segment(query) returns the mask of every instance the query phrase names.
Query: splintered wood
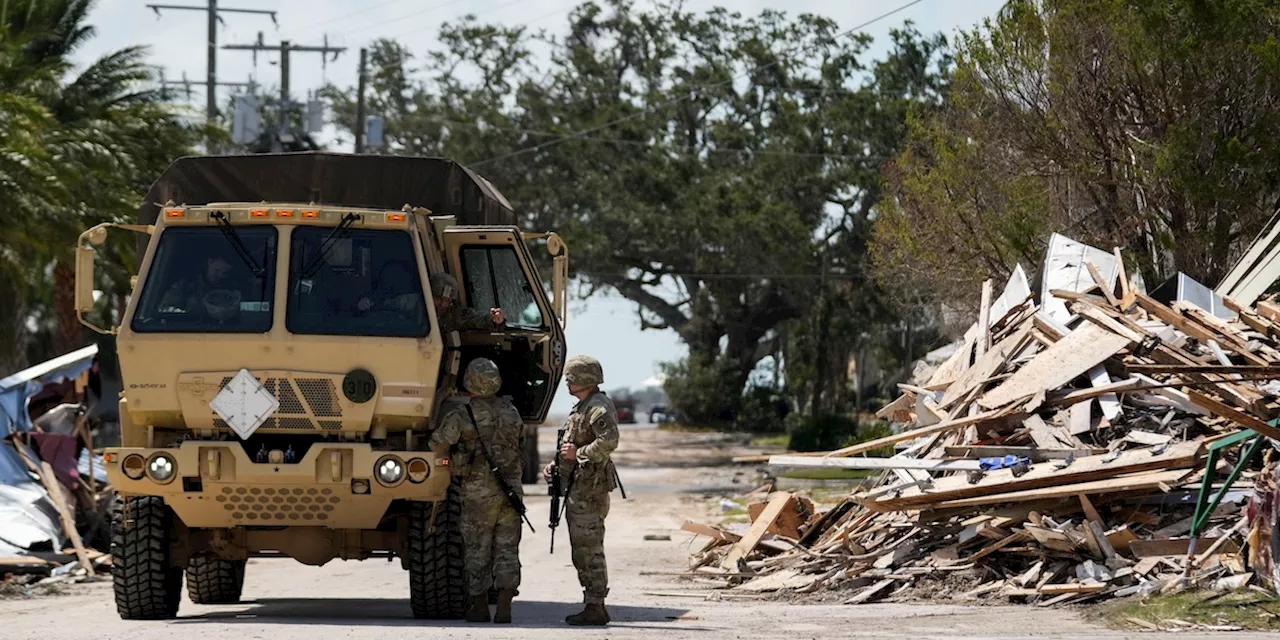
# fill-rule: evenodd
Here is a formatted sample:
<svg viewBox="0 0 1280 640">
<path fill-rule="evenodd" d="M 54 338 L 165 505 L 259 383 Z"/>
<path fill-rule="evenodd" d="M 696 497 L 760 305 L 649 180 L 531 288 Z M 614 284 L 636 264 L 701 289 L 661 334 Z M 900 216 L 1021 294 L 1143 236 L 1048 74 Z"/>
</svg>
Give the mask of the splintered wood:
<svg viewBox="0 0 1280 640">
<path fill-rule="evenodd" d="M 1078 253 L 1051 261 L 1075 275 L 1044 280 L 1065 288 L 1045 291 L 1053 302 L 1026 295 L 1026 283 L 1011 281 L 999 300 L 985 283 L 979 319 L 930 378 L 900 385 L 904 392 L 876 414 L 894 423 L 893 434 L 833 451 L 741 458 L 780 467 L 822 467 L 878 471 L 839 503 L 801 523 L 778 524 L 779 516 L 798 505 L 796 495 L 778 492 L 750 508 L 753 524 L 736 532 L 687 522 L 684 529 L 710 539 L 694 566 L 746 591 L 844 591 L 845 603 L 856 604 L 948 585 L 955 597 L 1011 599 L 1047 606 L 1157 590 L 1190 578 L 1202 586 L 1246 584 L 1264 572 L 1244 573 L 1251 534 L 1243 525 L 1243 500 L 1262 477 L 1253 462 L 1199 531 L 1191 532 L 1192 507 L 1206 473 L 1221 487 L 1228 465 L 1204 469 L 1208 443 L 1247 430 L 1279 441 L 1280 304 L 1265 299 L 1252 307 L 1221 301 L 1237 315 L 1226 319 L 1185 300 L 1158 299 L 1130 280 L 1119 249 L 1106 252 L 1069 242 L 1060 245 Z M 963 587 L 948 581 L 959 572 L 985 566 L 995 570 L 971 573 L 986 579 Z M 899 451 L 890 457 L 864 457 L 892 446 Z"/>
</svg>

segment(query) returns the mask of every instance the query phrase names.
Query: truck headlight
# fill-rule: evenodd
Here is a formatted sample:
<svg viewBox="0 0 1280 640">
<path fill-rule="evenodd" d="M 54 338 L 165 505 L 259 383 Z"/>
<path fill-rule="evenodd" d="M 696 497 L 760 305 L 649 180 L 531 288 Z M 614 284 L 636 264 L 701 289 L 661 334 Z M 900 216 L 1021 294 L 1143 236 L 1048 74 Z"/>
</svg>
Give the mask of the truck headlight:
<svg viewBox="0 0 1280 640">
<path fill-rule="evenodd" d="M 146 471 L 148 476 L 154 481 L 162 484 L 171 481 L 176 475 L 176 462 L 169 455 L 162 453 L 158 453 L 151 457 L 147 464 Z"/>
<path fill-rule="evenodd" d="M 375 468 L 375 476 L 382 485 L 387 486 L 393 486 L 401 482 L 405 476 L 405 468 L 404 463 L 394 456 L 386 456 L 378 461 Z"/>
</svg>

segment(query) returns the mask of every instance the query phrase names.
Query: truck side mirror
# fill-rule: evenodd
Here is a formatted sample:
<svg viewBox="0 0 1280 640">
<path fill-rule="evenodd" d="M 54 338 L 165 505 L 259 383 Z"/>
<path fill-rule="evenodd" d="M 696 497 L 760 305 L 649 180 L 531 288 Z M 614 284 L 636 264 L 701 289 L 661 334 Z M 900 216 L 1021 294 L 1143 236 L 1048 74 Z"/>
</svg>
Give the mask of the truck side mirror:
<svg viewBox="0 0 1280 640">
<path fill-rule="evenodd" d="M 94 263 L 96 252 L 92 247 L 77 247 L 75 263 L 75 278 L 74 305 L 77 313 L 82 314 L 93 310 L 95 303 L 93 295 L 95 279 L 95 267 Z"/>
</svg>

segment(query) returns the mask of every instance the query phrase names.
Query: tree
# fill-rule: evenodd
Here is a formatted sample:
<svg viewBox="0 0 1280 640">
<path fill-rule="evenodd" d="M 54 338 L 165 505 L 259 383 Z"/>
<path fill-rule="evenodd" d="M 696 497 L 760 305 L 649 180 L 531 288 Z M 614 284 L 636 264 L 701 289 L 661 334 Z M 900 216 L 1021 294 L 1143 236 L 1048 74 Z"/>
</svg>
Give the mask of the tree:
<svg viewBox="0 0 1280 640">
<path fill-rule="evenodd" d="M 949 110 L 912 120 L 909 146 L 885 174 L 896 206 L 879 220 L 874 251 L 883 281 L 937 300 L 952 297 L 975 308 L 979 282 L 990 275 L 1002 279 L 1018 261 L 1034 268 L 1039 263 L 1049 231 L 1059 231 L 1101 247 L 1128 247 L 1127 259 L 1138 265 L 1149 283 L 1181 271 L 1212 286 L 1280 204 L 1280 6 L 1261 0 L 1217 3 L 1192 0 L 1017 0 L 960 42 Z"/>
<path fill-rule="evenodd" d="M 557 229 L 572 246 L 574 273 L 587 295 L 608 288 L 636 302 L 643 329 L 675 330 L 689 348 L 689 357 L 668 367 L 667 389 L 673 402 L 694 420 L 732 420 L 749 376 L 762 358 L 782 351 L 782 328 L 809 313 L 826 260 L 831 281 L 865 281 L 862 264 L 847 257 L 863 243 L 878 194 L 880 162 L 897 151 L 903 104 L 937 100 L 937 92 L 908 73 L 894 86 L 889 76 L 909 67 L 934 68 L 937 41 L 922 41 L 912 29 L 899 32 L 895 56 L 924 55 L 870 70 L 864 61 L 868 37 L 839 37 L 836 23 L 810 14 L 792 18 L 771 10 L 750 17 L 720 9 L 697 15 L 671 6 L 640 12 L 628 1 L 616 0 L 604 6 L 588 3 L 573 11 L 565 37 L 463 21 L 441 27 L 442 50 L 430 53 L 419 71 L 407 49 L 394 42 L 378 42 L 372 49 L 368 112 L 382 115 L 391 152 L 450 156 L 469 164 L 495 182 L 535 228 Z M 328 89 L 338 122 L 349 129 L 355 113 L 353 90 Z M 533 54 L 550 47 L 548 61 Z"/>
<path fill-rule="evenodd" d="M 93 0 L 12 1 L 5 6 L 0 43 L 1 109 L 12 108 L 25 124 L 18 125 L 32 141 L 26 144 L 23 134 L 3 137 L 28 157 L 26 174 L 13 173 L 11 192 L 20 202 L 22 215 L 6 227 L 3 242 L 10 297 L 3 317 L 12 329 L 0 343 L 0 365 L 11 371 L 26 361 L 25 346 L 30 340 L 29 320 L 34 320 L 37 331 L 52 334 L 35 356 L 44 357 L 80 346 L 85 341 L 73 309 L 71 254 L 75 238 L 83 228 L 104 221 L 132 221 L 141 196 L 172 158 L 189 152 L 201 133 L 178 118 L 163 90 L 154 87 L 152 71 L 145 64 L 146 49 L 132 47 L 109 53 L 77 71 L 68 57 L 95 34 L 85 22 Z M 109 294 L 128 293 L 128 276 L 109 269 L 103 282 Z M 107 295 L 108 301 L 120 300 L 120 295 Z"/>
</svg>

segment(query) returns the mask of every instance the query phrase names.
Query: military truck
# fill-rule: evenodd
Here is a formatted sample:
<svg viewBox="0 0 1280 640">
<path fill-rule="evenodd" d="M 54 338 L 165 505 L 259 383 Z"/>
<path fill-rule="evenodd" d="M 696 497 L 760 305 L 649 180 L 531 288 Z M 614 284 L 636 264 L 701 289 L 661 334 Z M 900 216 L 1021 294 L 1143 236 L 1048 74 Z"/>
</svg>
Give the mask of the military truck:
<svg viewBox="0 0 1280 640">
<path fill-rule="evenodd" d="M 124 390 L 118 402 L 123 446 L 105 451 L 107 474 L 119 496 L 111 529 L 116 608 L 124 619 L 162 619 L 177 613 L 184 577 L 189 598 L 194 603 L 233 603 L 240 599 L 248 558 L 288 557 L 313 566 L 337 559 L 399 558 L 409 577 L 412 612 L 418 618 L 461 618 L 466 604 L 457 492 L 447 457 L 432 455 L 426 441 L 469 359 L 488 356 L 503 370 L 503 389 L 531 425 L 544 420 L 563 372 L 567 252 L 556 234 L 521 233 L 510 205 L 487 180 L 455 162 L 436 158 L 371 157 L 311 152 L 180 158 L 156 181 L 141 206 L 139 224 L 103 224 L 82 233 L 77 250 L 76 308 L 84 324 L 116 337 Z M 116 329 L 100 327 L 88 319 L 93 306 L 95 251 L 112 227 L 138 232 L 141 259 L 127 308 Z M 480 310 L 503 308 L 507 322 L 497 330 L 441 333 L 428 279 L 441 271 L 457 277 L 461 303 Z M 534 260 L 538 239 L 554 254 L 550 296 Z"/>
</svg>

